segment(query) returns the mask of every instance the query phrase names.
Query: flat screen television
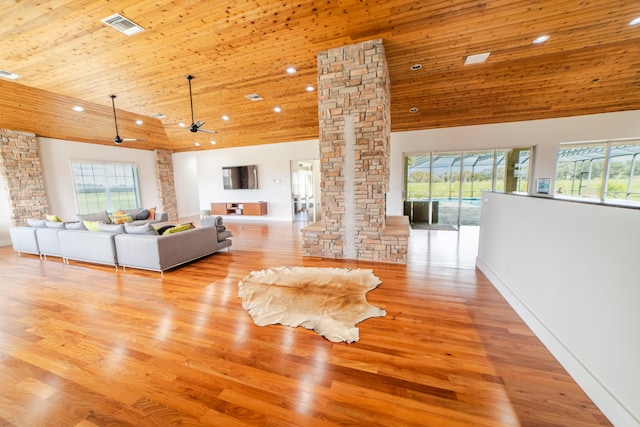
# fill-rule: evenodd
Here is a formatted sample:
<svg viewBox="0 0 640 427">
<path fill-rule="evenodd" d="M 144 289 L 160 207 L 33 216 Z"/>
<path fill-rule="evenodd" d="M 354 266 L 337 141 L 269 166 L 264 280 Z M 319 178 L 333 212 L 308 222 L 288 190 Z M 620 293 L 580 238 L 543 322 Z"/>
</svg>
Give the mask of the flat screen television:
<svg viewBox="0 0 640 427">
<path fill-rule="evenodd" d="M 245 166 L 230 166 L 222 168 L 223 182 L 224 189 L 258 189 L 257 165 L 247 165 Z"/>
</svg>

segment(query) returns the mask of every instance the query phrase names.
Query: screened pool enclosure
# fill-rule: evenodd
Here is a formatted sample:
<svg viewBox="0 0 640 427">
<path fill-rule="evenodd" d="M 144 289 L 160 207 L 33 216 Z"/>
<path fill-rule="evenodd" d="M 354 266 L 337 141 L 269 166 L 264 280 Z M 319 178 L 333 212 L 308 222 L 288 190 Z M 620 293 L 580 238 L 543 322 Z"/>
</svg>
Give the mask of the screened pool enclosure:
<svg viewBox="0 0 640 427">
<path fill-rule="evenodd" d="M 460 152 L 435 152 L 423 154 L 409 155 L 405 157 L 405 199 L 404 214 L 409 216 L 412 224 L 426 224 L 435 228 L 456 229 L 462 225 L 479 225 L 482 191 L 527 192 L 529 184 L 529 161 L 531 152 L 531 148 L 515 148 L 516 149 Z"/>
</svg>

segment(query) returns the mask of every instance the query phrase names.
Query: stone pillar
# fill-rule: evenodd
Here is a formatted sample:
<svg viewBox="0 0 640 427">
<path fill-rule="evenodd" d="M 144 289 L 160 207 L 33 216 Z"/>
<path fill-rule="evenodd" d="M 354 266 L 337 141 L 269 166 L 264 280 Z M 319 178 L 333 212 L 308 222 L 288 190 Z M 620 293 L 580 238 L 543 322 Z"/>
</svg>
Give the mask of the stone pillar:
<svg viewBox="0 0 640 427">
<path fill-rule="evenodd" d="M 48 211 L 48 202 L 46 196 L 46 191 L 37 138 L 34 133 L 0 129 L 0 170 L 6 186 L 5 190 L 9 201 L 11 220 L 13 226 L 25 225 L 28 218 L 44 219 Z"/>
<path fill-rule="evenodd" d="M 165 150 L 155 150 L 156 156 L 156 175 L 160 202 L 163 212 L 167 212 L 169 220 L 178 220 L 178 215 L 177 202 L 175 189 L 173 163 L 171 151 Z"/>
<path fill-rule="evenodd" d="M 318 54 L 318 86 L 320 133 L 321 195 L 323 209 L 321 222 L 303 229 L 303 254 L 310 256 L 356 259 L 399 263 L 406 262 L 406 243 L 400 248 L 382 237 L 385 226 L 386 196 L 389 179 L 390 102 L 390 84 L 383 41 L 379 39 L 325 51 Z"/>
</svg>

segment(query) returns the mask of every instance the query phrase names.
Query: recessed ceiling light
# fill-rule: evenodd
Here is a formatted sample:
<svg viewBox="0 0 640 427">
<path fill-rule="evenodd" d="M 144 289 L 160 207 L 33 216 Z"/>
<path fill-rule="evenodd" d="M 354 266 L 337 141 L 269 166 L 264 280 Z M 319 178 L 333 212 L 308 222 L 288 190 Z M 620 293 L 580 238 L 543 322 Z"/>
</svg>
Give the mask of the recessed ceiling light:
<svg viewBox="0 0 640 427">
<path fill-rule="evenodd" d="M 309 84 L 306 88 L 306 91 L 311 92 L 315 91 L 314 90 L 314 86 L 310 85 Z"/>
<path fill-rule="evenodd" d="M 630 26 L 634 26 L 635 25 L 640 24 L 640 17 L 638 17 L 636 18 L 631 21 L 630 21 L 628 25 Z"/>
<path fill-rule="evenodd" d="M 13 80 L 20 78 L 22 76 L 15 73 L 3 70 L 0 70 L 0 77 L 2 77 Z"/>
<path fill-rule="evenodd" d="M 74 111 L 79 112 L 83 112 L 84 110 L 84 108 L 80 106 L 74 106 L 73 109 Z"/>
<path fill-rule="evenodd" d="M 223 115 L 222 118 L 222 120 L 227 121 L 229 120 L 229 117 L 227 115 Z"/>
<path fill-rule="evenodd" d="M 420 110 L 416 107 L 411 107 L 409 111 L 412 113 L 416 113 Z"/>
<path fill-rule="evenodd" d="M 198 146 L 199 148 L 200 144 L 199 142 L 195 142 L 194 144 L 197 148 Z"/>
<path fill-rule="evenodd" d="M 274 107 L 274 112 L 279 113 L 282 111 L 280 107 L 278 106 Z"/>
<path fill-rule="evenodd" d="M 185 127 L 187 126 L 182 122 L 179 122 L 178 124 L 179 126 L 184 128 Z"/>
<path fill-rule="evenodd" d="M 286 70 L 287 73 L 290 74 L 295 74 L 297 72 L 296 68 L 292 67 L 288 67 Z"/>
<path fill-rule="evenodd" d="M 533 40 L 533 44 L 541 44 L 549 40 L 550 36 L 548 35 L 542 35 Z"/>
<path fill-rule="evenodd" d="M 477 54 L 468 56 L 465 61 L 464 65 L 468 65 L 473 64 L 482 63 L 486 61 L 490 54 L 490 52 L 486 52 L 486 53 Z"/>
<path fill-rule="evenodd" d="M 138 125 L 142 125 L 144 122 L 141 120 L 139 119 L 134 122 Z"/>
<path fill-rule="evenodd" d="M 211 140 L 210 143 L 211 145 L 215 145 L 216 143 L 216 141 L 215 140 Z"/>
<path fill-rule="evenodd" d="M 420 64 L 415 64 L 410 67 L 412 71 L 413 70 L 418 70 L 422 68 L 422 65 Z"/>
</svg>

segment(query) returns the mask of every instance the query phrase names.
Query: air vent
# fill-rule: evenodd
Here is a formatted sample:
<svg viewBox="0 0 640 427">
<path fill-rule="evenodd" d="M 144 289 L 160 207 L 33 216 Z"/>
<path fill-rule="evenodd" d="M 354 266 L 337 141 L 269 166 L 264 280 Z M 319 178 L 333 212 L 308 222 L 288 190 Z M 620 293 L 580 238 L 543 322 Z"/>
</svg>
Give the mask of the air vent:
<svg viewBox="0 0 640 427">
<path fill-rule="evenodd" d="M 485 52 L 487 53 L 483 53 L 474 55 L 469 55 L 466 59 L 464 65 L 468 65 L 482 63 L 486 61 L 490 54 L 490 52 Z"/>
<path fill-rule="evenodd" d="M 143 28 L 127 18 L 118 14 L 116 14 L 109 17 L 103 19 L 102 22 L 129 36 L 136 34 L 145 30 Z"/>
<path fill-rule="evenodd" d="M 153 113 L 149 116 L 159 119 L 167 118 L 166 117 L 166 115 L 158 112 L 159 113 Z"/>
<path fill-rule="evenodd" d="M 20 78 L 21 76 L 17 74 L 7 71 L 3 70 L 0 70 L 0 77 L 1 77 L 13 80 Z"/>
<path fill-rule="evenodd" d="M 263 100 L 263 98 L 259 95 L 254 93 L 254 94 L 245 95 L 245 99 L 246 98 L 252 101 L 256 101 Z"/>
</svg>

